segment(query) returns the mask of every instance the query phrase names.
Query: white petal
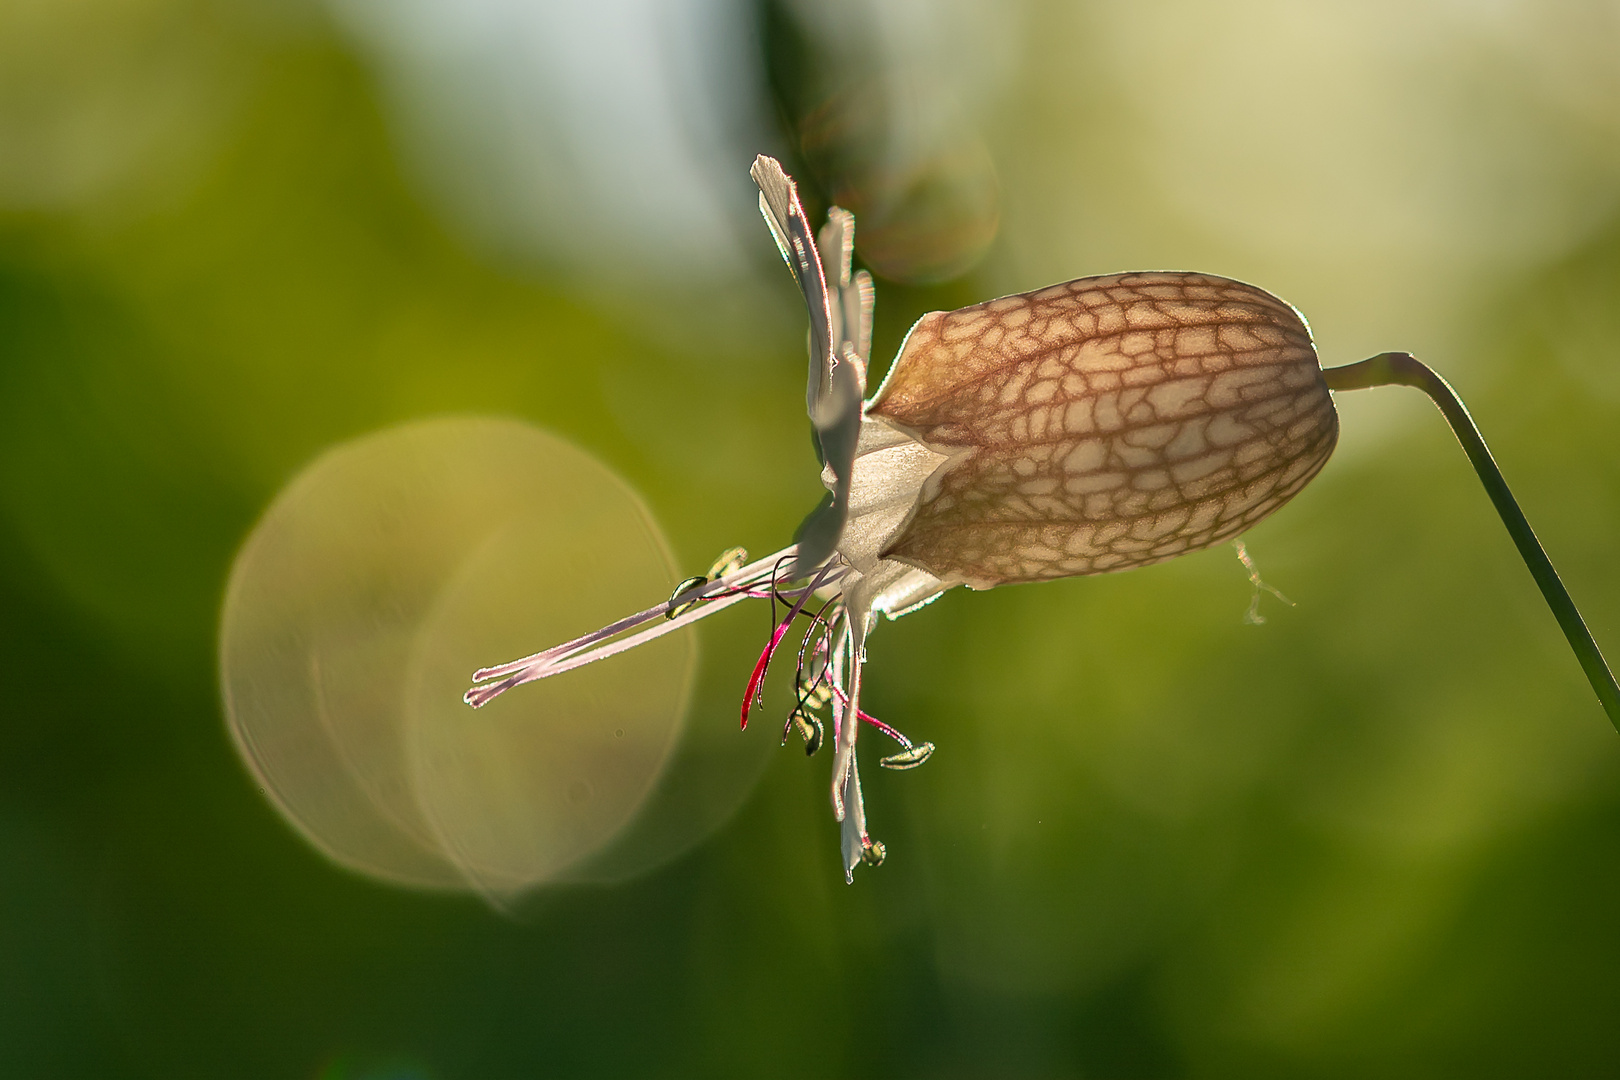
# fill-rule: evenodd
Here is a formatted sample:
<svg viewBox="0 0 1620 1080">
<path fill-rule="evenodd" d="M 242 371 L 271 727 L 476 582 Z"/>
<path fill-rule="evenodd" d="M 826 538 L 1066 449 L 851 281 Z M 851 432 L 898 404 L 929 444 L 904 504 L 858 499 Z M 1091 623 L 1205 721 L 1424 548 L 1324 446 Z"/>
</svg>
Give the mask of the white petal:
<svg viewBox="0 0 1620 1080">
<path fill-rule="evenodd" d="M 854 216 L 847 210 L 834 206 L 829 209 L 827 219 L 817 237 L 817 245 L 830 291 L 841 290 L 850 284 L 854 236 Z"/>
<path fill-rule="evenodd" d="M 833 391 L 834 345 L 831 329 L 827 290 L 820 257 L 794 183 L 775 159 L 760 154 L 749 171 L 760 190 L 760 209 L 806 301 L 810 324 L 810 363 L 807 393 L 807 411 L 819 429 L 825 425 L 817 418 L 818 403 Z M 864 393 L 864 387 L 858 387 L 857 394 Z"/>
<path fill-rule="evenodd" d="M 881 550 L 903 529 L 918 501 L 924 482 L 950 458 L 926 447 L 878 419 L 866 417 L 861 426 L 851 480 L 848 518 L 838 549 L 848 562 L 864 575 L 874 572 Z M 825 471 L 823 482 L 833 479 Z"/>
<path fill-rule="evenodd" d="M 891 621 L 910 613 L 931 602 L 958 583 L 943 581 L 926 571 L 890 560 L 883 560 L 872 577 L 877 592 L 872 605 L 873 610 L 885 614 Z"/>
</svg>

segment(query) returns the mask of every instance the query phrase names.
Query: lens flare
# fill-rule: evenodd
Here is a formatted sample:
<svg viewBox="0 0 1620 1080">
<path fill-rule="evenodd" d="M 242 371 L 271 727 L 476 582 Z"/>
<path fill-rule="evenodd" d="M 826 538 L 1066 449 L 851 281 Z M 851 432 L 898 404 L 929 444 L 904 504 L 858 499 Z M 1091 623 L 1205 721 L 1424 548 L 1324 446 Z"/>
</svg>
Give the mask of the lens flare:
<svg viewBox="0 0 1620 1080">
<path fill-rule="evenodd" d="M 481 658 L 538 638 L 574 633 L 647 591 L 660 592 L 677 576 L 662 534 L 633 492 L 604 465 L 562 440 L 514 420 L 455 418 L 415 423 L 368 436 L 328 451 L 288 485 L 253 531 L 233 566 L 221 628 L 222 685 L 229 727 L 247 766 L 282 815 L 324 854 L 343 866 L 392 883 L 438 889 L 473 889 L 500 900 L 553 879 L 611 843 L 631 822 L 658 780 L 681 731 L 697 653 L 684 635 L 637 652 L 635 671 L 602 668 L 473 715 L 460 704 L 460 688 Z"/>
</svg>

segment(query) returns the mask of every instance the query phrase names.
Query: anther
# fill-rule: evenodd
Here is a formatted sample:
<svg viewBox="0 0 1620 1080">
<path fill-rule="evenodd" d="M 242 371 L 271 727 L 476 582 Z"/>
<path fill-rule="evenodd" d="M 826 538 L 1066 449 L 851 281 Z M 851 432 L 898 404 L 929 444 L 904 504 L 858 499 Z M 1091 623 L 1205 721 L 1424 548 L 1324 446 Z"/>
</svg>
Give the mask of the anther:
<svg viewBox="0 0 1620 1080">
<path fill-rule="evenodd" d="M 695 607 L 700 601 L 696 598 L 677 603 L 680 597 L 707 584 L 709 579 L 702 576 L 696 576 L 685 579 L 677 585 L 667 601 L 665 616 L 669 619 L 674 619 Z"/>
<path fill-rule="evenodd" d="M 833 692 L 829 681 L 819 671 L 813 679 L 808 672 L 802 672 L 799 681 L 799 693 L 802 706 L 807 709 L 818 710 L 824 708 L 830 703 Z"/>
<path fill-rule="evenodd" d="M 742 547 L 733 547 L 722 553 L 713 563 L 707 573 L 707 578 L 711 581 L 735 572 L 743 567 L 747 561 L 747 550 Z"/>
<path fill-rule="evenodd" d="M 875 867 L 881 865 L 886 856 L 886 848 L 882 842 L 863 838 L 861 857 L 862 861 L 868 865 Z"/>
<path fill-rule="evenodd" d="M 899 753 L 880 759 L 879 766 L 895 770 L 906 770 L 915 768 L 926 762 L 936 748 L 932 742 L 924 742 L 906 748 Z"/>
<path fill-rule="evenodd" d="M 803 710 L 796 710 L 791 718 L 805 741 L 805 750 L 806 756 L 812 756 L 819 750 L 824 738 L 824 726 L 819 718 Z"/>
<path fill-rule="evenodd" d="M 733 547 L 721 553 L 704 576 L 695 576 L 684 580 L 677 586 L 667 602 L 666 618 L 673 619 L 691 610 L 700 601 L 697 597 L 680 603 L 676 601 L 684 594 L 741 569 L 747 561 L 747 550 L 741 547 Z"/>
</svg>

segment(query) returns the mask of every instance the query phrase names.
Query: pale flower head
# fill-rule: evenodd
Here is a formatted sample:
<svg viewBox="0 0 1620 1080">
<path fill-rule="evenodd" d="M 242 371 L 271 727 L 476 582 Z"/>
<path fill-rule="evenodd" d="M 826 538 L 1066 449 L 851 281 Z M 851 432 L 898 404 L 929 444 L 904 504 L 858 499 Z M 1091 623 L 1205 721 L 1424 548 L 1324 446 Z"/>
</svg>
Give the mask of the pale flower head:
<svg viewBox="0 0 1620 1080">
<path fill-rule="evenodd" d="M 562 646 L 475 673 L 466 701 L 476 707 L 511 687 L 605 658 L 749 598 L 767 600 L 782 614 L 747 683 L 741 711 L 745 728 L 772 658 L 797 627 L 797 698 L 782 731 L 784 742 L 797 726 L 812 754 L 822 742 L 821 709 L 830 717 L 834 749 L 830 797 L 841 831 L 846 878 L 859 862 L 880 863 L 885 851 L 867 832 L 856 750 L 861 724 L 875 728 L 901 747 L 880 763 L 899 770 L 919 765 L 933 752 L 865 713 L 860 707 L 867 638 L 879 614 L 898 619 L 960 583 L 975 588 L 1129 569 L 1229 540 L 1280 506 L 1322 468 L 1337 439 L 1337 418 L 1304 321 L 1291 307 L 1262 290 L 1223 278 L 1187 273 L 1145 273 L 1085 279 L 923 318 L 914 326 L 882 387 L 865 402 L 873 301 L 871 277 L 852 270 L 855 218 L 834 206 L 818 236 L 812 233 L 793 183 L 775 160 L 761 156 L 753 166 L 762 212 L 805 298 L 810 324 L 807 409 L 820 448 L 827 496 L 800 526 L 794 544 L 746 566 L 740 549 L 721 558 L 708 574 L 684 581 L 667 601 Z"/>
</svg>

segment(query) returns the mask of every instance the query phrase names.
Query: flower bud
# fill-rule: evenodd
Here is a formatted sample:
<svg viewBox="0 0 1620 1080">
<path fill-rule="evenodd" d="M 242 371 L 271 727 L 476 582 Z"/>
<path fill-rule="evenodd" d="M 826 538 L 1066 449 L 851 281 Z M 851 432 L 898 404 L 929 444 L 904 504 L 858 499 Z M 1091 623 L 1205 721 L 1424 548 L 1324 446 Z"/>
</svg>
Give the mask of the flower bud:
<svg viewBox="0 0 1620 1080">
<path fill-rule="evenodd" d="M 921 318 L 911 330 L 891 371 L 866 412 L 950 458 L 928 478 L 906 523 L 881 554 L 975 587 L 1126 570 L 1229 541 L 1280 507 L 1323 467 L 1337 440 L 1337 416 L 1305 322 L 1291 306 L 1254 286 L 1205 274 L 1170 272 L 1093 277 Z"/>
</svg>

